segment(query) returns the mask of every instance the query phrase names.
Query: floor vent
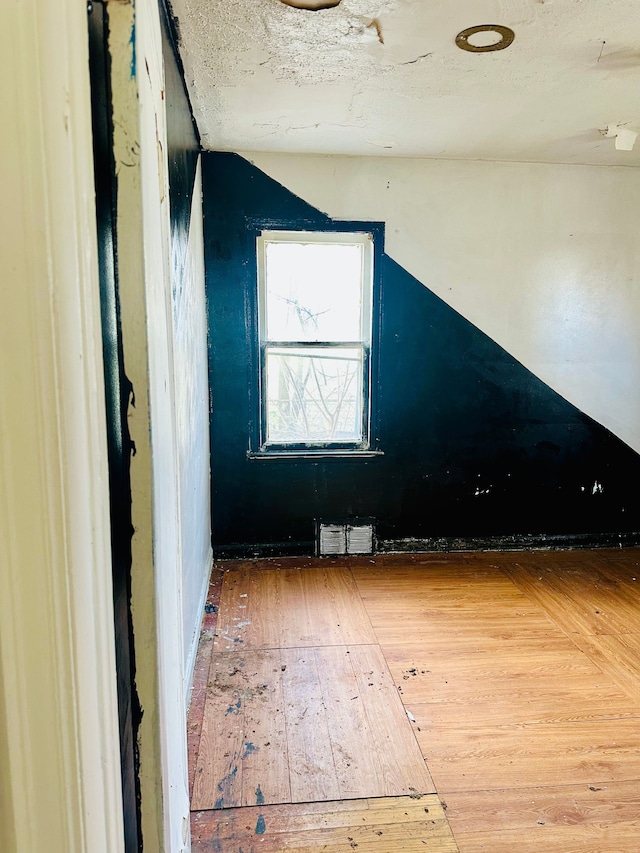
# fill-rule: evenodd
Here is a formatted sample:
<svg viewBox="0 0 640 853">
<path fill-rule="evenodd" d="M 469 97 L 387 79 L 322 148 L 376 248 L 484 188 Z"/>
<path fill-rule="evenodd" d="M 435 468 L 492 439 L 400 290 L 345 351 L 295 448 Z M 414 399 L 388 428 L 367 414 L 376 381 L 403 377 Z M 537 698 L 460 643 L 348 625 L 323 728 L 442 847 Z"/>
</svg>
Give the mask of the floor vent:
<svg viewBox="0 0 640 853">
<path fill-rule="evenodd" d="M 374 550 L 374 527 L 372 521 L 358 519 L 347 522 L 332 522 L 318 521 L 317 526 L 317 556 L 345 555 L 354 554 L 372 554 Z"/>
</svg>

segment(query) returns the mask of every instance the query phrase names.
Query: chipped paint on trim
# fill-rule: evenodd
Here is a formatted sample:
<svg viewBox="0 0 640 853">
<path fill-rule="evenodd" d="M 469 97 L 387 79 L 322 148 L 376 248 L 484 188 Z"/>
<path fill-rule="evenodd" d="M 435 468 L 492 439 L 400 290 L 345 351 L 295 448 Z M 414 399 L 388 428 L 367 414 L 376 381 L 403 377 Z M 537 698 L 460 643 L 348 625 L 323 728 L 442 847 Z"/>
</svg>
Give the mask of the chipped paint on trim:
<svg viewBox="0 0 640 853">
<path fill-rule="evenodd" d="M 136 31 L 135 8 L 134 10 L 129 41 L 128 43 L 131 47 L 130 76 L 133 80 L 136 76 L 137 65 L 136 50 Z"/>
</svg>

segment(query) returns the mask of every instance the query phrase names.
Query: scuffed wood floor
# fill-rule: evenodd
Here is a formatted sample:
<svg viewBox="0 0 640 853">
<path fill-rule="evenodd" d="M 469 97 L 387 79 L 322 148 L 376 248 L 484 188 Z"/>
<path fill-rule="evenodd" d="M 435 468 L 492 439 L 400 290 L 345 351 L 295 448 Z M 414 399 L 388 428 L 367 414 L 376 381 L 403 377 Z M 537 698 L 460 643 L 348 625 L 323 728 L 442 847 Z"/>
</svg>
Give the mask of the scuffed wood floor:
<svg viewBox="0 0 640 853">
<path fill-rule="evenodd" d="M 424 853 L 430 851 L 441 853 L 458 853 L 441 804 L 437 796 L 433 794 L 418 798 L 396 798 L 351 800 L 283 806 L 250 807 L 223 811 L 203 811 L 195 813 L 192 825 L 193 849 L 202 853 L 222 851 L 241 851 L 245 853 L 277 853 L 284 850 L 324 851 L 328 853 L 407 853 Z"/>
<path fill-rule="evenodd" d="M 194 853 L 225 851 L 413 851 L 476 853 L 637 853 L 640 848 L 640 549 L 447 554 L 384 555 L 373 558 L 229 561 L 215 565 L 196 667 L 188 728 Z"/>
<path fill-rule="evenodd" d="M 192 794 L 192 807 L 196 810 L 263 804 L 293 803 L 433 793 L 435 789 L 349 568 L 325 566 L 318 568 L 296 569 L 229 570 L 225 574 L 208 678 Z"/>
</svg>

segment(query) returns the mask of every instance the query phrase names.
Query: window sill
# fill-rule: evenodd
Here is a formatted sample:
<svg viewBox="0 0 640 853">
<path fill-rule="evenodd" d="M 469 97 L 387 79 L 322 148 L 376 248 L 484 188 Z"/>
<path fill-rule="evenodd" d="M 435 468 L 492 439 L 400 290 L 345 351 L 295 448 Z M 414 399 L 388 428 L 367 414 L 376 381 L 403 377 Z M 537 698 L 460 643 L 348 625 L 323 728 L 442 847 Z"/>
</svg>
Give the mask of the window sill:
<svg viewBox="0 0 640 853">
<path fill-rule="evenodd" d="M 351 460 L 376 458 L 384 456 L 384 452 L 379 450 L 361 450 L 339 449 L 333 450 L 326 448 L 315 450 L 277 450 L 247 451 L 247 458 L 252 461 L 301 460 L 328 460 L 347 459 Z"/>
</svg>

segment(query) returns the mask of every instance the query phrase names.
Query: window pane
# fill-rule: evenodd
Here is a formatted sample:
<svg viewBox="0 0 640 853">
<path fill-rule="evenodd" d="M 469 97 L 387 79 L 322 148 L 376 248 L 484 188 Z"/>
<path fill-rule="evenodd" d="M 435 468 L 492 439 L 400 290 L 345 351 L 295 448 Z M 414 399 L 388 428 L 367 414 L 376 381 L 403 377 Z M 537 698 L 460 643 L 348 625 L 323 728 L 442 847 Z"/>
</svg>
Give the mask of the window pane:
<svg viewBox="0 0 640 853">
<path fill-rule="evenodd" d="M 266 339 L 273 341 L 333 341 L 358 341 L 362 339 L 362 247 L 357 245 L 274 242 L 266 242 Z"/>
<path fill-rule="evenodd" d="M 363 374 L 363 351 L 361 347 L 343 347 L 283 348 L 267 347 L 266 357 L 267 441 L 271 443 L 300 443 L 334 441 L 352 442 L 362 440 Z"/>
</svg>

